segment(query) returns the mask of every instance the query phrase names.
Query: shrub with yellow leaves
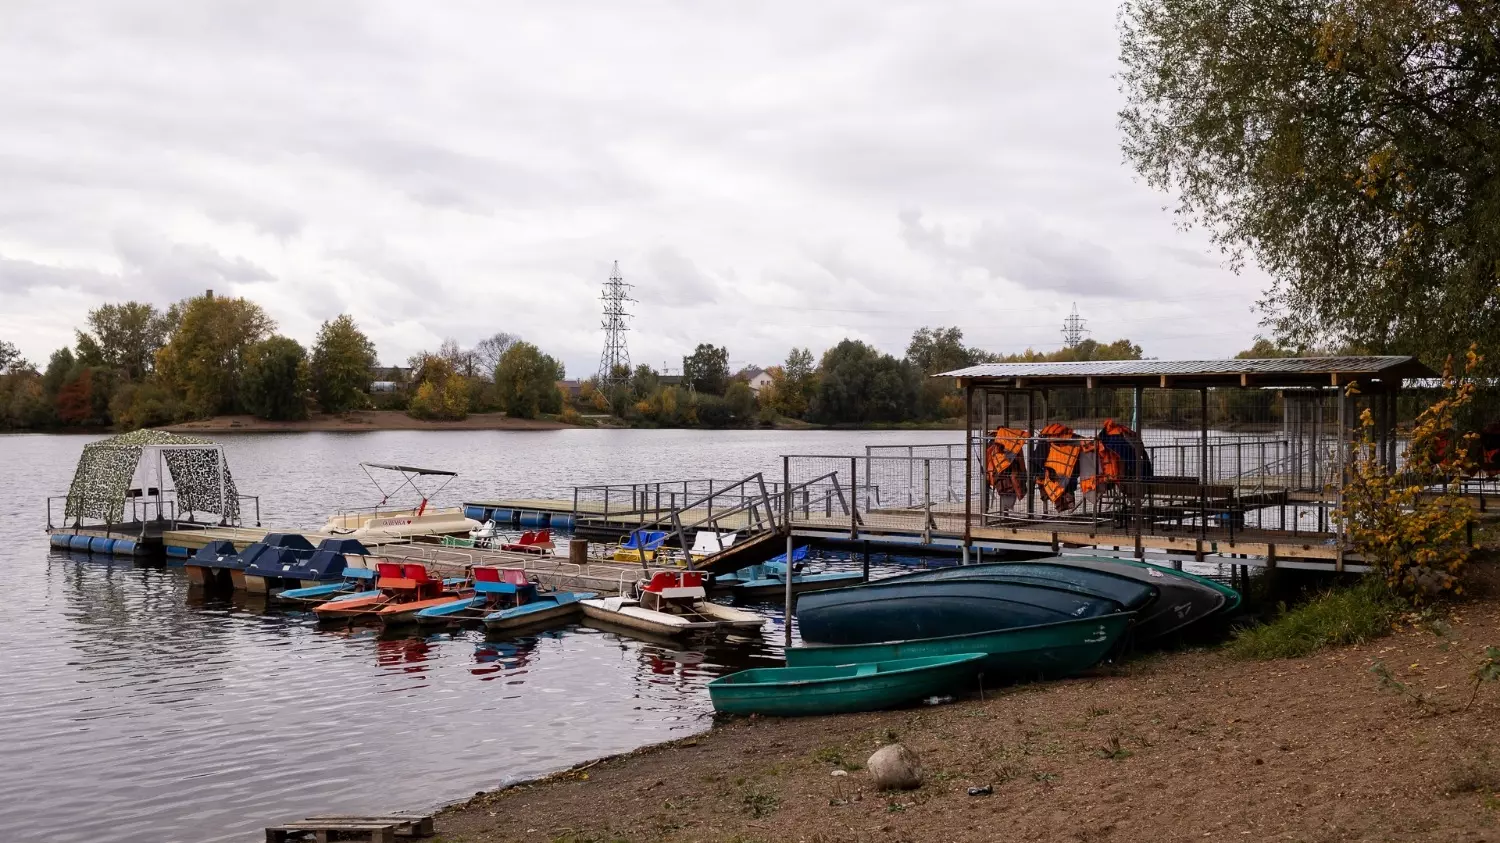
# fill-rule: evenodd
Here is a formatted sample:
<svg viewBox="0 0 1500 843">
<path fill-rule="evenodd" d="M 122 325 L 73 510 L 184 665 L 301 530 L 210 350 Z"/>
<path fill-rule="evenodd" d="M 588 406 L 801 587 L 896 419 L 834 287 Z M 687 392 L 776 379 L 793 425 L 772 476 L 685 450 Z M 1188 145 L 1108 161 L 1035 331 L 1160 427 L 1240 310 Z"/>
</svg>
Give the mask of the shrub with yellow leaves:
<svg viewBox="0 0 1500 843">
<path fill-rule="evenodd" d="M 1353 545 L 1394 593 L 1417 604 L 1445 593 L 1461 593 L 1461 573 L 1473 549 L 1470 536 L 1476 512 L 1462 494 L 1462 482 L 1472 469 L 1471 452 L 1475 433 L 1459 434 L 1457 420 L 1461 410 L 1473 400 L 1475 389 L 1474 373 L 1481 360 L 1471 346 L 1462 375 L 1455 374 L 1451 357 L 1444 366 L 1441 397 L 1416 417 L 1403 464 L 1391 471 L 1380 457 L 1372 414 L 1367 408 L 1360 416 L 1360 434 L 1353 444 L 1341 505 L 1335 515 Z"/>
</svg>

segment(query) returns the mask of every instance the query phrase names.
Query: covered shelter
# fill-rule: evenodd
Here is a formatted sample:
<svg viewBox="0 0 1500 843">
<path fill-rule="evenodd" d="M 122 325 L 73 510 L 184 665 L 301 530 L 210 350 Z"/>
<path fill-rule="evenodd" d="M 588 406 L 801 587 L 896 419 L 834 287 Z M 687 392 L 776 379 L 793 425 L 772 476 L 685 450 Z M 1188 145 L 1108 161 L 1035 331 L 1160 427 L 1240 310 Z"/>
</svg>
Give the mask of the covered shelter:
<svg viewBox="0 0 1500 843">
<path fill-rule="evenodd" d="M 1394 467 L 1401 451 L 1396 429 L 1396 401 L 1404 382 L 1435 377 L 1433 370 L 1409 356 L 1336 356 L 1264 359 L 1196 360 L 1139 360 L 981 364 L 941 374 L 956 379 L 967 405 L 964 507 L 965 542 L 994 528 L 1064 530 L 1073 535 L 1132 537 L 1138 554 L 1144 537 L 1192 538 L 1200 556 L 1204 541 L 1326 543 L 1342 548 L 1329 514 L 1337 504 L 1348 447 L 1362 409 L 1371 410 L 1380 455 Z"/>
<path fill-rule="evenodd" d="M 66 498 L 64 519 L 75 528 L 101 522 L 106 525 L 194 522 L 202 515 L 212 515 L 220 526 L 240 524 L 240 497 L 226 462 L 222 445 L 211 440 L 145 428 L 85 445 Z"/>
</svg>

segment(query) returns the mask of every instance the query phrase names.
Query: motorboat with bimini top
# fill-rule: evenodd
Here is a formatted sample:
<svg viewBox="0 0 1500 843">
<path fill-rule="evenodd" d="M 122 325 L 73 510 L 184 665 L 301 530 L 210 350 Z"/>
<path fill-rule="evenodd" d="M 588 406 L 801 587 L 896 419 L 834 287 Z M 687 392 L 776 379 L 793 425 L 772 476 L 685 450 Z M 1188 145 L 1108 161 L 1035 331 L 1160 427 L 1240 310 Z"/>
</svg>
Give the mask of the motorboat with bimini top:
<svg viewBox="0 0 1500 843">
<path fill-rule="evenodd" d="M 379 503 L 372 507 L 347 509 L 332 515 L 318 532 L 329 535 L 359 539 L 367 544 L 404 540 L 427 536 L 466 536 L 481 526 L 479 522 L 464 515 L 461 507 L 434 507 L 429 505 L 431 497 L 441 491 L 458 473 L 451 471 L 381 463 L 359 463 L 381 495 Z M 388 506 L 389 501 L 409 486 L 419 499 L 416 505 L 410 507 Z M 403 479 L 394 488 L 387 490 L 371 470 L 395 473 Z M 446 478 L 430 493 L 422 490 L 417 483 L 428 478 Z"/>
<path fill-rule="evenodd" d="M 581 601 L 585 616 L 622 627 L 659 635 L 672 636 L 698 632 L 725 631 L 731 630 L 758 631 L 764 623 L 764 618 L 749 612 L 709 602 L 706 598 L 704 571 L 655 571 L 648 582 L 638 583 L 631 589 L 635 594 Z"/>
</svg>

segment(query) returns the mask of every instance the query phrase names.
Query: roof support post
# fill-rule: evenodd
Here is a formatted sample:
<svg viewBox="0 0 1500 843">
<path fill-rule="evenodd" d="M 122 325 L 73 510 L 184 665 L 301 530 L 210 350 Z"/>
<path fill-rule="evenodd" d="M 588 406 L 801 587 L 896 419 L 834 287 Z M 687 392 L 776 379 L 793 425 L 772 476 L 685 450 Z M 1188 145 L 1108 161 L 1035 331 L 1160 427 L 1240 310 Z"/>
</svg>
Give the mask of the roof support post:
<svg viewBox="0 0 1500 843">
<path fill-rule="evenodd" d="M 971 385 L 965 385 L 965 458 L 964 467 L 965 489 L 964 495 L 965 503 L 965 511 L 963 537 L 963 545 L 966 553 L 971 537 L 973 482 L 973 454 L 974 446 L 972 405 L 975 388 Z"/>
<path fill-rule="evenodd" d="M 1035 391 L 1027 391 L 1027 432 L 1025 450 L 1023 457 L 1027 466 L 1026 479 L 1026 509 L 1028 518 L 1034 514 L 1035 507 L 1034 484 L 1031 480 L 1039 467 L 1031 465 L 1031 458 L 1034 451 L 1035 421 Z"/>
<path fill-rule="evenodd" d="M 1206 486 L 1210 482 L 1209 471 L 1208 426 L 1208 388 L 1203 386 L 1200 390 L 1200 442 L 1199 469 L 1200 483 Z"/>
<path fill-rule="evenodd" d="M 980 441 L 985 443 L 990 434 L 991 426 L 989 412 L 991 391 L 987 388 L 981 391 L 980 422 Z M 987 483 L 981 484 L 982 494 L 980 505 L 981 524 L 987 523 L 987 517 L 990 506 L 990 495 Z M 981 459 L 981 472 L 983 469 L 983 463 Z"/>
</svg>

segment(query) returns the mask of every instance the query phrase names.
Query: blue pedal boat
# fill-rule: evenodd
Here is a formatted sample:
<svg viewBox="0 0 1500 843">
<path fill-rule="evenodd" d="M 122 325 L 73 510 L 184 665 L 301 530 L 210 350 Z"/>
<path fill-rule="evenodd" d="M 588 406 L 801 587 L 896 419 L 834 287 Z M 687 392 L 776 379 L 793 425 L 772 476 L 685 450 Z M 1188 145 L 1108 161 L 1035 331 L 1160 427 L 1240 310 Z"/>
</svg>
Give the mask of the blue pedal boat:
<svg viewBox="0 0 1500 843">
<path fill-rule="evenodd" d="M 198 550 L 183 564 L 190 584 L 198 586 L 230 585 L 230 570 L 240 566 L 240 555 L 231 540 L 211 540 Z"/>
<path fill-rule="evenodd" d="M 245 566 L 246 589 L 252 593 L 273 594 L 284 589 L 306 587 L 341 579 L 343 570 L 349 566 L 348 556 L 368 556 L 368 550 L 358 540 L 339 538 L 325 539 L 314 549 L 303 536 L 292 534 L 281 534 L 288 537 L 271 551 L 261 553 Z"/>
<path fill-rule="evenodd" d="M 727 592 L 738 602 L 773 601 L 783 599 L 786 591 L 786 566 L 783 562 L 772 561 L 761 565 L 751 566 L 729 575 L 715 578 L 714 587 L 715 592 Z M 844 587 L 859 583 L 864 576 L 859 571 L 827 572 L 816 569 L 809 570 L 794 564 L 792 579 L 792 591 L 794 595 L 815 591 Z"/>
<path fill-rule="evenodd" d="M 277 569 L 291 559 L 278 551 L 285 550 L 290 551 L 292 557 L 310 558 L 316 549 L 304 536 L 294 533 L 269 533 L 260 540 L 246 547 L 239 555 L 239 565 L 230 571 L 235 588 L 248 590 L 254 593 L 268 593 L 269 587 L 264 581 L 264 570 L 273 564 Z M 262 567 L 257 569 L 253 584 L 248 572 L 262 557 L 266 557 Z"/>
<path fill-rule="evenodd" d="M 493 566 L 477 566 L 472 569 L 474 591 L 472 596 L 422 610 L 415 615 L 416 623 L 424 625 L 443 625 L 482 622 L 490 629 L 508 629 L 507 618 L 526 618 L 524 625 L 528 626 L 582 612 L 581 606 L 575 605 L 579 599 L 595 597 L 593 593 L 552 592 L 543 594 L 535 582 L 531 581 L 523 570 Z"/>
<path fill-rule="evenodd" d="M 533 601 L 521 605 L 492 612 L 484 617 L 483 622 L 488 631 L 505 631 L 523 628 L 531 628 L 567 622 L 583 614 L 581 600 L 598 598 L 594 592 L 552 592 L 538 595 Z"/>
</svg>

